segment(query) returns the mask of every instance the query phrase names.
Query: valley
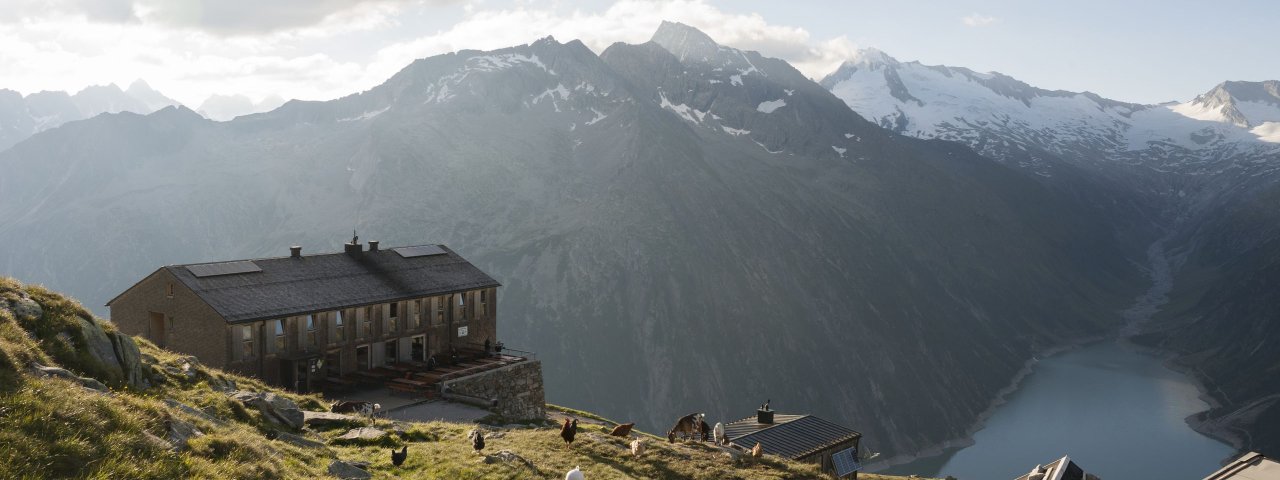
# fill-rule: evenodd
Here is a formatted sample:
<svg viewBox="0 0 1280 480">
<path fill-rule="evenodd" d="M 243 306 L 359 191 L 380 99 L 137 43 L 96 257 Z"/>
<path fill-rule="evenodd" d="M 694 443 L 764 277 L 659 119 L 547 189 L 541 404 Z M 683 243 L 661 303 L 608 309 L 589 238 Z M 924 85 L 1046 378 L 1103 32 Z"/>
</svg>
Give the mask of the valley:
<svg viewBox="0 0 1280 480">
<path fill-rule="evenodd" d="M 1264 138 L 1280 112 L 1252 87 L 1226 83 L 1200 99 L 1175 106 L 1132 105 L 1084 93 L 1044 91 L 1003 76 L 899 62 L 880 52 L 867 52 L 818 83 L 784 61 L 720 44 L 693 27 L 664 21 L 648 43 L 615 43 L 597 54 L 581 42 L 551 39 L 489 51 L 465 50 L 419 59 L 371 89 L 329 101 L 290 101 L 272 111 L 213 122 L 184 107 L 102 115 L 41 131 L 0 152 L 0 273 L 73 294 L 93 309 L 160 265 L 286 255 L 291 244 L 310 252 L 333 251 L 355 231 L 386 246 L 443 242 L 501 281 L 499 336 L 510 347 L 537 352 L 543 362 L 548 402 L 578 406 L 655 431 L 694 409 L 720 419 L 742 415 L 770 397 L 779 408 L 832 418 L 863 432 L 867 447 L 892 460 L 966 437 L 1000 391 L 1038 354 L 1120 333 L 1174 353 L 1222 400 L 1198 425 L 1234 434 L 1241 448 L 1271 447 L 1269 434 L 1257 432 L 1280 392 L 1231 378 L 1230 369 L 1272 360 L 1269 348 L 1234 353 L 1232 345 L 1271 338 L 1270 268 L 1280 233 L 1270 228 L 1280 150 Z M 1240 113 L 1206 120 L 1178 113 L 1228 107 Z M 1212 330 L 1210 348 L 1192 341 Z"/>
</svg>

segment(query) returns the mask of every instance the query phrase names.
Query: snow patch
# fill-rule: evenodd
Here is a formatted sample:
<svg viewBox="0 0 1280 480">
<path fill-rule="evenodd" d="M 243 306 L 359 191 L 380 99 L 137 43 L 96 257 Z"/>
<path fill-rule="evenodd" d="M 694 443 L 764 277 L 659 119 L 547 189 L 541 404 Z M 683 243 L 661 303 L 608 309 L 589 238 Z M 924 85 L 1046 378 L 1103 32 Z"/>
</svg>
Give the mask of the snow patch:
<svg viewBox="0 0 1280 480">
<path fill-rule="evenodd" d="M 1249 131 L 1251 133 L 1257 136 L 1260 141 L 1272 143 L 1280 143 L 1280 122 L 1265 122 Z"/>
<path fill-rule="evenodd" d="M 735 136 L 748 135 L 751 133 L 749 130 L 741 129 L 734 128 L 722 125 L 721 127 L 723 131 L 727 133 Z"/>
<path fill-rule="evenodd" d="M 367 120 L 375 117 L 389 110 L 390 106 L 378 110 L 365 112 L 360 115 L 353 117 L 342 118 L 337 120 L 339 122 L 346 122 Z"/>
<path fill-rule="evenodd" d="M 692 123 L 700 124 L 707 113 L 699 111 L 684 104 L 672 104 L 663 92 L 659 92 L 660 95 L 661 107 L 669 109 L 673 111 L 686 120 Z"/>
<path fill-rule="evenodd" d="M 784 151 L 782 150 L 775 151 L 771 150 L 763 144 L 758 141 L 753 140 L 755 143 L 767 152 L 772 154 L 776 154 L 781 153 Z"/>
<path fill-rule="evenodd" d="M 741 86 L 743 83 L 741 77 L 741 75 L 734 75 L 730 76 L 731 85 L 736 86 Z"/>
<path fill-rule="evenodd" d="M 585 125 L 592 125 L 608 117 L 606 115 L 594 108 L 591 108 L 591 110 L 596 116 L 591 120 L 586 122 Z"/>
<path fill-rule="evenodd" d="M 791 89 L 784 89 L 784 91 L 787 96 L 791 96 L 794 94 L 795 90 Z"/>
<path fill-rule="evenodd" d="M 833 145 L 831 148 L 840 155 L 841 158 L 845 158 L 845 154 L 848 150 L 845 148 L 841 148 Z"/>
<path fill-rule="evenodd" d="M 776 100 L 761 102 L 757 107 L 757 111 L 764 113 L 771 113 L 781 107 L 786 106 L 785 100 L 781 99 Z"/>
</svg>

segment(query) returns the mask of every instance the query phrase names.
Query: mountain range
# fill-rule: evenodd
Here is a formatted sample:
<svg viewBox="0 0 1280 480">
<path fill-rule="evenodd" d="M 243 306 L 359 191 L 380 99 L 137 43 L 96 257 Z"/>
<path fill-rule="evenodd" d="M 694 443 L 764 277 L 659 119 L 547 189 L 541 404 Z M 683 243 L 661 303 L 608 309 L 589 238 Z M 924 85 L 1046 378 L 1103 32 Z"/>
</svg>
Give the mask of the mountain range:
<svg viewBox="0 0 1280 480">
<path fill-rule="evenodd" d="M 1005 76 L 901 62 L 867 51 L 819 84 L 783 61 L 721 45 L 691 26 L 664 22 L 648 43 L 613 45 L 597 55 L 580 42 L 551 39 L 489 52 L 466 50 L 417 60 L 376 88 L 330 101 L 291 101 L 272 111 L 215 123 L 180 105 L 151 113 L 103 115 L 44 131 L 1 152 L 0 271 L 72 293 L 96 306 L 163 264 L 278 256 L 295 243 L 308 251 L 336 249 L 353 228 L 388 245 L 444 242 L 502 281 L 500 335 L 509 346 L 536 351 L 543 361 L 549 402 L 574 404 L 657 431 L 690 410 L 728 421 L 745 416 L 767 397 L 781 410 L 814 412 L 861 430 L 868 446 L 889 456 L 913 453 L 968 434 L 979 417 L 1033 356 L 1056 347 L 1117 332 L 1127 320 L 1117 313 L 1148 287 L 1147 254 L 1191 259 L 1195 226 L 1273 185 L 1276 150 L 1267 129 L 1280 120 L 1261 107 L 1275 87 L 1226 85 L 1187 104 L 1142 107 L 1083 94 L 1039 90 Z M 1177 352 L 1176 331 L 1155 340 Z"/>
<path fill-rule="evenodd" d="M 24 96 L 15 91 L 0 89 L 0 150 L 4 150 L 36 133 L 56 127 L 68 122 L 90 118 L 103 113 L 131 112 L 145 114 L 179 103 L 154 90 L 145 81 L 137 80 L 124 91 L 114 84 L 87 87 L 73 95 L 59 91 L 44 91 Z"/>
</svg>

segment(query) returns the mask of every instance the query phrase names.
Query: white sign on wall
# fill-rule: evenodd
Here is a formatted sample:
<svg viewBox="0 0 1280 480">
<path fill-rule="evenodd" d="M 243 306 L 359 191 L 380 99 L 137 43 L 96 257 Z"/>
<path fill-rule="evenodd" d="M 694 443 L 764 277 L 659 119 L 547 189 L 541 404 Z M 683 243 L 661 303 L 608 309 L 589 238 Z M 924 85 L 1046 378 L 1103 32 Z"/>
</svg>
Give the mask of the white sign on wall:
<svg viewBox="0 0 1280 480">
<path fill-rule="evenodd" d="M 462 326 L 458 328 L 458 337 L 466 337 L 468 332 L 468 327 L 466 326 Z"/>
</svg>

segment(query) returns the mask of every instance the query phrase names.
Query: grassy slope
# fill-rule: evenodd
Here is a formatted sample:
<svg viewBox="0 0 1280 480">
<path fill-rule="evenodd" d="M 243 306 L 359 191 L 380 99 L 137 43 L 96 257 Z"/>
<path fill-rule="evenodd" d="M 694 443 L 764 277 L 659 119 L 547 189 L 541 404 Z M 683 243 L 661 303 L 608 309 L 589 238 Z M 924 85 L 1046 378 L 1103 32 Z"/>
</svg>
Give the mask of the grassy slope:
<svg viewBox="0 0 1280 480">
<path fill-rule="evenodd" d="M 256 410 L 246 409 L 209 386 L 231 379 L 243 390 L 263 391 L 272 389 L 255 380 L 198 366 L 196 375 L 187 375 L 165 366 L 181 368 L 185 358 L 138 339 L 143 355 L 155 360 L 146 367 L 155 386 L 144 391 L 128 390 L 117 377 L 99 370 L 79 346 L 77 317 L 93 318 L 80 304 L 37 286 L 23 285 L 12 279 L 0 278 L 0 299 L 16 300 L 24 293 L 41 305 L 45 313 L 41 319 L 17 319 L 10 310 L 0 309 L 0 478 L 292 478 L 323 477 L 332 458 L 368 461 L 375 478 L 563 478 L 564 472 L 579 465 L 590 479 L 639 478 L 757 479 L 819 477 L 811 466 L 766 457 L 763 461 L 735 464 L 723 453 L 703 444 L 670 444 L 650 438 L 646 455 L 636 459 L 628 453 L 628 439 L 612 438 L 593 428 L 582 428 L 572 449 L 565 449 L 555 427 L 504 429 L 490 428 L 486 454 L 508 449 L 533 462 L 533 467 L 499 462 L 487 465 L 472 450 L 466 435 L 476 425 L 441 422 L 397 424 L 378 419 L 373 425 L 405 432 L 374 444 L 304 448 L 268 438 L 282 429 L 264 419 Z M 113 387 L 111 394 L 93 392 L 65 380 L 30 376 L 24 367 L 32 361 L 64 367 L 78 374 L 98 378 Z M 164 441 L 167 418 L 175 417 L 194 424 L 207 435 L 191 439 L 187 449 L 175 452 Z M 225 421 L 219 425 L 167 406 L 163 400 L 174 399 Z M 323 410 L 322 398 L 276 392 L 294 399 L 303 409 Z M 326 442 L 346 431 L 344 427 L 301 432 L 305 437 Z M 389 448 L 409 445 L 410 457 L 403 467 L 391 466 Z M 864 479 L 897 478 L 863 475 Z"/>
</svg>

